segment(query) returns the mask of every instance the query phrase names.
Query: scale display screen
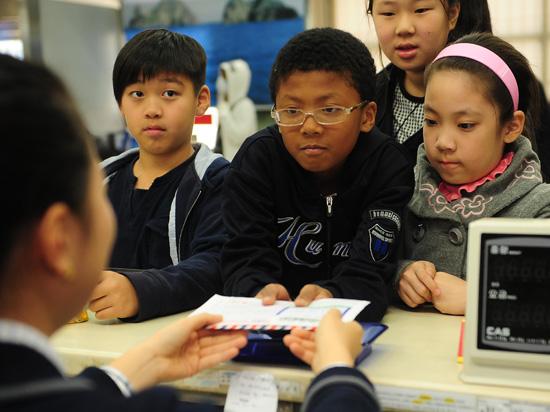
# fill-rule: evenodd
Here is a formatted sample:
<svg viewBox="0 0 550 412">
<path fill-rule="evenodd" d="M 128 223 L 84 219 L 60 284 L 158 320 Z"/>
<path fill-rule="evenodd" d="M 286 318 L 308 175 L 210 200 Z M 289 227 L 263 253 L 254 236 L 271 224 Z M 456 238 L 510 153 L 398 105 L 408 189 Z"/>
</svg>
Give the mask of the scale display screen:
<svg viewBox="0 0 550 412">
<path fill-rule="evenodd" d="M 540 235 L 518 235 L 482 234 L 479 285 L 479 314 L 477 347 L 481 349 L 550 354 L 550 237 Z"/>
</svg>

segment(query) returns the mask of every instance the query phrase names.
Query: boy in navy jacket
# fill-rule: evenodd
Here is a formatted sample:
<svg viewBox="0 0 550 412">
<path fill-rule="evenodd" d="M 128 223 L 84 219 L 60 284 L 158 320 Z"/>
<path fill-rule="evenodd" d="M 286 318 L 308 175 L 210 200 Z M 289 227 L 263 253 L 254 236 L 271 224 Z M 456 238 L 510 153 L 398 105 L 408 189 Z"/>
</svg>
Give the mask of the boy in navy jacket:
<svg viewBox="0 0 550 412">
<path fill-rule="evenodd" d="M 113 73 L 113 86 L 115 96 L 128 128 L 139 144 L 139 149 L 131 150 L 103 162 L 109 197 L 116 213 L 119 230 L 110 263 L 111 270 L 104 271 L 102 279 L 93 292 L 90 307 L 100 319 L 116 317 L 131 321 L 137 321 L 187 310 L 199 306 L 213 294 L 221 291 L 222 286 L 219 268 L 219 255 L 225 236 L 220 210 L 221 187 L 228 165 L 226 160 L 203 145 L 190 143 L 194 116 L 203 114 L 210 103 L 210 93 L 205 83 L 206 56 L 203 49 L 193 38 L 161 29 L 144 31 L 134 37 L 122 48 L 115 62 Z"/>
<path fill-rule="evenodd" d="M 240 296 L 256 296 L 269 305 L 277 299 L 295 299 L 296 305 L 307 305 L 315 299 L 337 297 L 369 300 L 371 304 L 363 315 L 364 319 L 379 320 L 387 308 L 386 286 L 391 281 L 395 247 L 401 224 L 401 212 L 412 194 L 413 182 L 412 167 L 401 146 L 374 128 L 377 107 L 374 102 L 375 74 L 373 59 L 364 44 L 350 34 L 335 29 L 325 28 L 305 31 L 292 38 L 279 52 L 271 72 L 270 89 L 274 104 L 271 114 L 278 126 L 268 127 L 247 139 L 232 162 L 224 187 L 223 218 L 230 237 L 222 252 L 222 270 L 225 293 Z"/>
</svg>

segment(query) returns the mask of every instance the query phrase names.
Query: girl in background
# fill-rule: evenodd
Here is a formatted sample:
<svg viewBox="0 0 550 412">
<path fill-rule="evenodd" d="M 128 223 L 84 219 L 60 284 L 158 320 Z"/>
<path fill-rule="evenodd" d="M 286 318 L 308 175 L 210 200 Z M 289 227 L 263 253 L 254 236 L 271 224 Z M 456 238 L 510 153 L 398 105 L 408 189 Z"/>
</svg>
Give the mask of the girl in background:
<svg viewBox="0 0 550 412">
<path fill-rule="evenodd" d="M 486 0 L 393 0 L 389 1 L 377 0 L 368 0 L 367 13 L 372 17 L 381 50 L 391 63 L 377 75 L 376 99 L 378 107 L 376 124 L 385 133 L 393 137 L 404 145 L 411 161 L 415 161 L 418 147 L 422 142 L 423 108 L 425 91 L 424 82 L 424 69 L 447 44 L 465 34 L 477 31 L 491 31 L 490 17 Z"/>
<path fill-rule="evenodd" d="M 452 314 L 464 314 L 466 298 L 466 247 L 469 222 L 484 217 L 550 218 L 550 185 L 542 183 L 540 164 L 529 139 L 532 128 L 527 113 L 538 112 L 538 83 L 526 59 L 509 44 L 491 34 L 471 34 L 444 49 L 426 71 L 426 93 L 424 105 L 424 144 L 419 147 L 417 160 L 415 190 L 407 209 L 402 240 L 406 259 L 398 264 L 397 291 L 402 300 L 411 308 L 429 301 L 441 312 Z"/>
</svg>

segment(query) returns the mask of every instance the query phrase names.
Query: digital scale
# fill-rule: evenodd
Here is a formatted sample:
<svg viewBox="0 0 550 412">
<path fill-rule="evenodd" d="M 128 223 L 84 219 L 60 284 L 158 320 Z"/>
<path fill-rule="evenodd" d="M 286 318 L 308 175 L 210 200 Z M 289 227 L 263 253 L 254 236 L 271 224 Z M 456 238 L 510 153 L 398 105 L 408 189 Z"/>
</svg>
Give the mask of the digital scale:
<svg viewBox="0 0 550 412">
<path fill-rule="evenodd" d="M 550 219 L 517 219 L 491 218 L 475 221 L 469 225 L 467 265 L 467 299 L 464 353 L 464 366 L 461 378 L 466 382 L 550 390 Z"/>
</svg>

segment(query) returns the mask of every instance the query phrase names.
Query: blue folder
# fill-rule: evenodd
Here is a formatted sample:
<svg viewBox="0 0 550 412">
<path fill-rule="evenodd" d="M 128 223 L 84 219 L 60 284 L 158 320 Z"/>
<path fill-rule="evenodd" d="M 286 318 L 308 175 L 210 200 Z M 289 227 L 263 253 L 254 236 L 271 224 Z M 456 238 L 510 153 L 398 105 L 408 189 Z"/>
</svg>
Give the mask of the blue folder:
<svg viewBox="0 0 550 412">
<path fill-rule="evenodd" d="M 232 360 L 240 362 L 286 365 L 297 365 L 301 366 L 306 365 L 302 361 L 295 357 L 284 344 L 282 341 L 283 336 L 289 332 L 287 331 L 266 332 L 262 331 L 260 332 L 249 332 L 247 345 L 242 349 L 237 357 Z M 385 324 L 373 322 L 360 322 L 364 331 L 362 339 L 362 343 L 363 349 L 357 357 L 355 361 L 356 365 L 360 364 L 370 353 L 372 349 L 372 343 L 389 327 Z"/>
</svg>

